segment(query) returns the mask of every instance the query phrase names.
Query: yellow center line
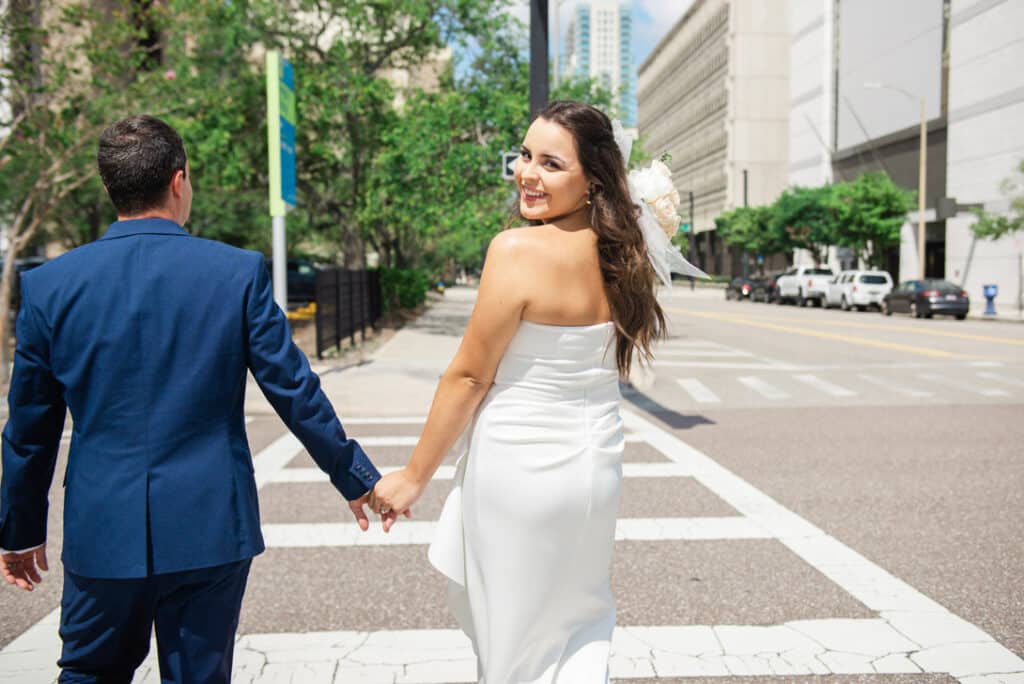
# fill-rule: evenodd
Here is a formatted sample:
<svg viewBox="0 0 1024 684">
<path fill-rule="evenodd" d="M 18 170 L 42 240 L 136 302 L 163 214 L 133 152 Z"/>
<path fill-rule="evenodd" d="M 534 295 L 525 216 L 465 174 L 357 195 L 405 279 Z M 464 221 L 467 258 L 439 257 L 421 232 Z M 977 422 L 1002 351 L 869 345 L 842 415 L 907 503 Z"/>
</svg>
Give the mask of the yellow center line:
<svg viewBox="0 0 1024 684">
<path fill-rule="evenodd" d="M 838 341 L 851 344 L 889 349 L 927 356 L 943 358 L 957 358 L 956 354 L 941 350 L 881 341 L 867 338 L 848 336 L 799 327 L 760 322 L 733 316 L 671 308 L 667 311 L 674 313 L 711 319 L 774 330 L 807 336 Z"/>
<path fill-rule="evenodd" d="M 1010 338 L 996 337 L 966 333 L 932 330 L 907 326 L 863 323 L 853 322 L 821 321 L 814 321 L 815 325 L 822 325 L 868 329 L 903 331 L 918 334 L 952 338 L 957 338 L 975 341 L 980 341 L 1019 346 L 1024 346 L 1024 340 L 1018 340 Z M 773 319 L 789 322 L 795 322 L 799 320 L 788 317 Z"/>
</svg>

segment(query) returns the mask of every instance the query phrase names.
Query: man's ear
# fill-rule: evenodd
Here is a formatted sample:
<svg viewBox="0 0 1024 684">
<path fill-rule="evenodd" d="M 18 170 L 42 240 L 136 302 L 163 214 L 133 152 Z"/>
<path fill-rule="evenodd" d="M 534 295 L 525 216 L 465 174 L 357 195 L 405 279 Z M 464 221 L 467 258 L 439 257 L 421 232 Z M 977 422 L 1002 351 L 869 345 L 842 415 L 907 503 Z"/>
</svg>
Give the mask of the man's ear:
<svg viewBox="0 0 1024 684">
<path fill-rule="evenodd" d="M 182 190 L 185 179 L 185 171 L 179 169 L 172 177 L 170 185 L 171 192 L 174 196 L 179 197 L 182 195 Z"/>
</svg>

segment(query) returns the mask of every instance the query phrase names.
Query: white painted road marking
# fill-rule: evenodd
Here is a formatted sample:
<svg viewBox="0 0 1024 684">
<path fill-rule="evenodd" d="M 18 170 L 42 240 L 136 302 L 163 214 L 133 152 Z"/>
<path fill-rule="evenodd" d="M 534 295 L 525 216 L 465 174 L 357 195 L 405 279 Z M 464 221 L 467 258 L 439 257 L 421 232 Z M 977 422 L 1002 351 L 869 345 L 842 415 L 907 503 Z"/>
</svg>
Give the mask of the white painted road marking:
<svg viewBox="0 0 1024 684">
<path fill-rule="evenodd" d="M 844 387 L 828 382 L 813 374 L 796 374 L 795 379 L 830 396 L 837 397 L 849 397 L 856 396 L 857 393 Z"/>
<path fill-rule="evenodd" d="M 1014 378 L 992 372 L 980 372 L 976 375 L 985 379 L 1007 384 L 1018 387 L 1024 387 L 1024 381 Z"/>
<path fill-rule="evenodd" d="M 936 383 L 954 387 L 961 390 L 982 396 L 995 397 L 1002 397 L 1009 396 L 1009 392 L 1001 389 L 996 389 L 984 387 L 979 387 L 973 384 L 956 380 L 940 375 L 933 373 L 920 373 L 919 377 Z"/>
<path fill-rule="evenodd" d="M 866 374 L 859 374 L 858 377 L 862 380 L 874 385 L 902 395 L 913 397 L 922 398 L 932 396 L 931 392 L 917 389 L 896 384 L 875 376 Z"/>
<path fill-rule="evenodd" d="M 655 356 L 660 358 L 663 357 L 717 357 L 724 358 L 751 357 L 755 355 L 748 352 L 737 350 L 672 350 L 660 350 L 656 352 Z"/>
<path fill-rule="evenodd" d="M 648 463 L 627 462 L 622 464 L 624 478 L 650 478 L 685 477 L 691 474 L 682 466 L 675 463 L 656 462 Z M 276 483 L 328 483 L 329 479 L 326 473 L 315 467 L 302 467 L 300 468 L 284 468 L 278 471 L 269 482 Z M 456 467 L 449 465 L 441 465 L 435 473 L 432 479 L 438 481 L 449 481 L 453 479 Z M 379 471 L 383 476 L 401 469 L 400 467 L 379 467 Z"/>
<path fill-rule="evenodd" d="M 790 395 L 784 391 L 770 384 L 755 376 L 742 376 L 737 378 L 739 382 L 768 399 L 782 399 L 789 398 Z"/>
<path fill-rule="evenodd" d="M 363 533 L 355 523 L 301 523 L 263 524 L 262 529 L 267 548 L 361 547 L 367 546 L 426 545 L 433 540 L 437 521 L 401 520 L 387 534 L 377 525 L 371 525 L 369 531 Z M 617 521 L 615 539 L 621 541 L 721 540 L 732 539 L 764 539 L 773 536 L 744 517 L 732 516 L 728 517 L 665 518 L 622 518 Z"/>
<path fill-rule="evenodd" d="M 720 398 L 705 385 L 695 378 L 683 378 L 677 380 L 678 384 L 688 393 L 693 400 L 699 403 L 720 403 Z"/>
</svg>

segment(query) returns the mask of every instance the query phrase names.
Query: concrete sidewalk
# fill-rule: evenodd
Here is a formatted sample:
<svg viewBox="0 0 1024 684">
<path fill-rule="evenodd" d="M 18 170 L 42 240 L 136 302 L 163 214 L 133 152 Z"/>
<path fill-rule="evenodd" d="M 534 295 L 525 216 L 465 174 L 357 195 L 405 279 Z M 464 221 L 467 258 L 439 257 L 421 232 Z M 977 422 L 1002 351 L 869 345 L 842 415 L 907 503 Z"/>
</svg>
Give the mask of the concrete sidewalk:
<svg viewBox="0 0 1024 684">
<path fill-rule="evenodd" d="M 320 376 L 323 388 L 343 422 L 347 416 L 372 416 L 389 417 L 426 415 L 438 382 L 456 352 L 476 296 L 476 289 L 454 288 L 446 291 L 442 299 L 428 308 L 422 316 L 406 325 L 389 340 L 372 352 L 359 365 L 349 366 L 311 361 Z M 253 416 L 272 414 L 273 410 L 250 376 L 246 404 L 246 415 Z"/>
</svg>

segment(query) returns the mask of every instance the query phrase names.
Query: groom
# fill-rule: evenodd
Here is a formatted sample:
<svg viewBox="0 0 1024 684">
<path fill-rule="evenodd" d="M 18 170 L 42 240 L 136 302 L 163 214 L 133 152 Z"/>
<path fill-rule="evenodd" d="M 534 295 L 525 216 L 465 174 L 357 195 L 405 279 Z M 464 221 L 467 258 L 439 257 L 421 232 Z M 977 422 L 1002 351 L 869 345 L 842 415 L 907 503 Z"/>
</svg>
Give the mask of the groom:
<svg viewBox="0 0 1024 684">
<path fill-rule="evenodd" d="M 292 342 L 286 318 L 274 301 L 263 255 L 190 236 L 184 229 L 192 202 L 190 172 L 181 138 L 168 124 L 149 116 L 134 116 L 114 124 L 100 136 L 98 171 L 119 217 L 102 238 L 23 275 L 8 420 L 3 436 L 0 500 L 0 567 L 7 582 L 31 591 L 45 569 L 48 498 L 67 408 L 74 420 L 65 479 L 61 682 L 128 682 L 147 652 L 154 625 L 163 682 L 229 683 L 234 638 L 251 558 L 264 550 L 252 460 L 246 438 L 243 409 L 247 369 L 281 418 L 343 495 L 364 531 L 369 525 L 362 507 L 380 476 L 356 441 L 348 439 L 307 360 Z"/>
</svg>

